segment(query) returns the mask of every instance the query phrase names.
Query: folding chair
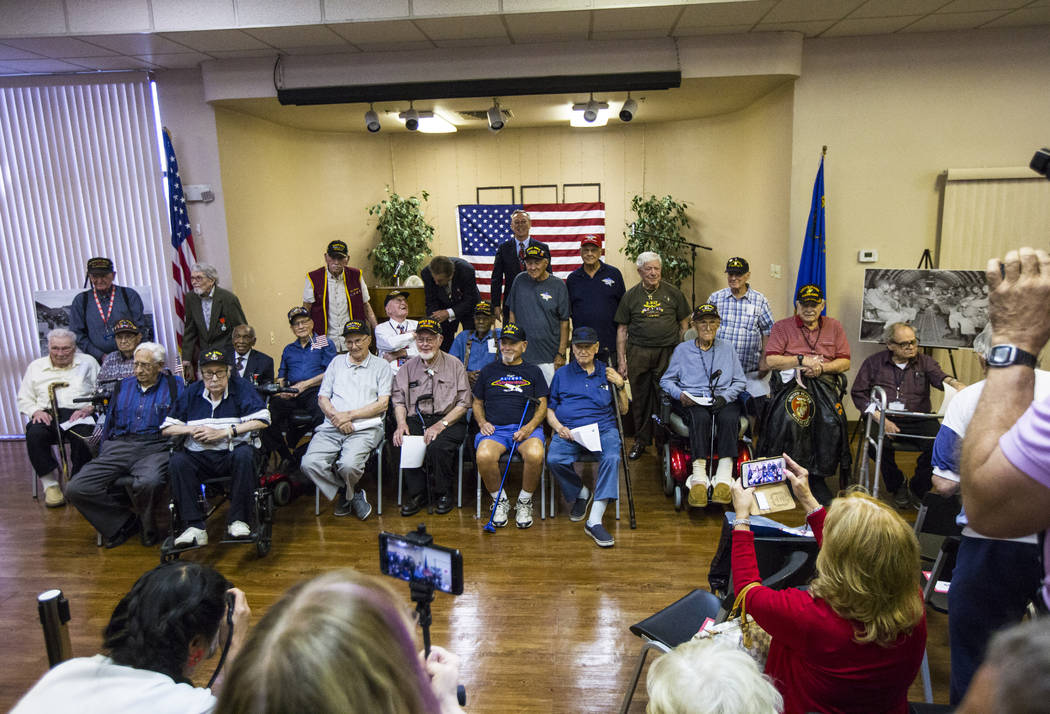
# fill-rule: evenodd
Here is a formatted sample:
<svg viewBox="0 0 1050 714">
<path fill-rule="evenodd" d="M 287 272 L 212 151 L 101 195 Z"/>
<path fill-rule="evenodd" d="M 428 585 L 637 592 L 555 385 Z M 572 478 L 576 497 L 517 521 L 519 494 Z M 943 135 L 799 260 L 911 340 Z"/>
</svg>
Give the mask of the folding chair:
<svg viewBox="0 0 1050 714">
<path fill-rule="evenodd" d="M 553 476 L 550 478 L 549 501 L 549 513 L 551 518 L 555 517 L 557 513 L 556 491 L 558 486 L 557 481 Z M 585 451 L 577 457 L 576 463 L 599 463 L 600 457 L 594 453 Z M 615 519 L 620 521 L 620 500 L 618 497 L 615 501 Z M 618 480 L 622 481 L 623 468 L 621 464 L 618 474 Z"/>
<path fill-rule="evenodd" d="M 386 444 L 386 438 L 384 437 L 374 451 L 377 458 L 376 478 L 377 482 L 376 511 L 378 516 L 382 514 L 383 467 L 383 455 Z M 315 516 L 320 516 L 320 489 L 315 487 Z"/>
</svg>

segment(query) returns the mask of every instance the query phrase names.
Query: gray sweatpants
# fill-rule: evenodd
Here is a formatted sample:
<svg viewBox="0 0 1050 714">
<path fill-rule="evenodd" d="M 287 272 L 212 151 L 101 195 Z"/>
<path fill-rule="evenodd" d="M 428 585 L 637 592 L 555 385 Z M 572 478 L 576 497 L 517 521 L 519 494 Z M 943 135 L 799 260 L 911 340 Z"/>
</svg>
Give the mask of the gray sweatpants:
<svg viewBox="0 0 1050 714">
<path fill-rule="evenodd" d="M 301 469 L 316 485 L 329 501 L 334 499 L 338 489 L 345 486 L 347 499 L 353 496 L 353 488 L 363 475 L 365 465 L 370 454 L 383 439 L 382 425 L 354 432 L 349 435 L 344 434 L 334 427 L 323 425 L 315 431 L 301 463 Z M 334 463 L 336 474 L 331 470 Z"/>
</svg>

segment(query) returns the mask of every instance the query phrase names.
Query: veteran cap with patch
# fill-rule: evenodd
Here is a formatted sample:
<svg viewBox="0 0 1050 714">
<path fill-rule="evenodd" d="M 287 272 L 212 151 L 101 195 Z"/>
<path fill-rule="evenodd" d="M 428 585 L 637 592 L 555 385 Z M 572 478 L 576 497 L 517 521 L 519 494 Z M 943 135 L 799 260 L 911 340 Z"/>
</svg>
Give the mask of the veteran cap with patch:
<svg viewBox="0 0 1050 714">
<path fill-rule="evenodd" d="M 114 334 L 127 333 L 141 334 L 141 332 L 133 321 L 126 319 L 122 319 L 116 323 L 113 329 Z"/>
<path fill-rule="evenodd" d="M 571 344 L 594 344 L 599 342 L 598 334 L 594 328 L 586 326 L 582 326 L 574 329 L 572 333 L 571 340 Z"/>
<path fill-rule="evenodd" d="M 103 275 L 115 272 L 113 261 L 108 258 L 104 257 L 92 257 L 87 262 L 87 273 L 95 275 Z"/>
<path fill-rule="evenodd" d="M 343 330 L 343 335 L 346 336 L 355 334 L 364 335 L 371 335 L 370 330 L 366 322 L 358 320 L 352 320 L 345 323 Z"/>
<path fill-rule="evenodd" d="M 742 274 L 746 273 L 750 270 L 748 261 L 740 257 L 732 257 L 727 262 L 725 272 L 731 274 Z"/>
<path fill-rule="evenodd" d="M 549 259 L 549 255 L 547 250 L 545 247 L 533 244 L 528 247 L 525 251 L 525 260 L 534 259 Z"/>
<path fill-rule="evenodd" d="M 442 334 L 442 330 L 440 324 L 436 320 L 429 318 L 425 318 L 417 322 L 416 332 L 427 332 L 438 335 Z"/>
<path fill-rule="evenodd" d="M 823 301 L 823 294 L 821 289 L 819 286 L 812 284 L 808 284 L 801 287 L 796 294 L 796 301 L 803 303 L 810 302 L 817 303 Z"/>
<path fill-rule="evenodd" d="M 476 304 L 474 310 L 474 315 L 492 315 L 492 308 L 490 303 L 486 301 L 481 301 Z"/>
<path fill-rule="evenodd" d="M 513 323 L 509 323 L 504 326 L 500 332 L 499 337 L 500 340 L 507 340 L 517 342 L 526 341 L 526 335 L 524 329 Z"/>
<path fill-rule="evenodd" d="M 310 314 L 309 310 L 301 306 L 296 306 L 289 310 L 287 314 L 287 317 L 290 324 L 300 317 L 305 317 L 309 318 Z"/>
<path fill-rule="evenodd" d="M 409 294 L 407 291 L 399 290 L 392 290 L 385 295 L 384 304 L 385 306 L 390 301 L 397 298 L 408 298 Z"/>
<path fill-rule="evenodd" d="M 333 258 L 348 258 L 348 248 L 346 242 L 339 240 L 333 240 L 328 245 L 326 249 L 326 253 Z"/>
<path fill-rule="evenodd" d="M 696 307 L 692 315 L 692 320 L 695 321 L 707 318 L 720 319 L 720 316 L 715 306 L 709 303 L 705 303 Z"/>
<path fill-rule="evenodd" d="M 218 363 L 227 364 L 228 362 L 226 354 L 220 350 L 211 350 L 202 354 L 199 361 L 200 366 L 212 363 Z"/>
<path fill-rule="evenodd" d="M 597 236 L 593 235 L 586 235 L 581 241 L 581 248 L 588 245 L 597 247 L 601 248 L 601 241 Z"/>
</svg>

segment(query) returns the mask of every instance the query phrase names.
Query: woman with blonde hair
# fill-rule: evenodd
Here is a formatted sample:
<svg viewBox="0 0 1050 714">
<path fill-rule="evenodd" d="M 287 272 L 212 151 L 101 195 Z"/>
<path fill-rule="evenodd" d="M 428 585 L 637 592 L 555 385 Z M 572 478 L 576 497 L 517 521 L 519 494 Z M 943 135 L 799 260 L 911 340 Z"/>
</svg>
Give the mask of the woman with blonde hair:
<svg viewBox="0 0 1050 714">
<path fill-rule="evenodd" d="M 816 562 L 817 575 L 806 591 L 795 589 L 776 591 L 760 586 L 750 588 L 745 596 L 746 610 L 772 638 L 765 670 L 784 697 L 785 714 L 819 711 L 828 714 L 851 712 L 907 713 L 907 690 L 918 674 L 926 643 L 925 611 L 919 587 L 919 546 L 911 527 L 889 506 L 861 492 L 850 492 L 834 500 L 827 512 L 810 493 L 807 471 L 785 455 L 789 480 L 821 549 Z M 749 517 L 754 500 L 752 491 L 735 482 L 732 495 L 737 516 L 734 522 L 732 567 L 736 593 L 760 581 Z"/>
<path fill-rule="evenodd" d="M 274 714 L 282 712 L 398 714 L 403 712 L 443 714 L 460 711 L 456 697 L 459 658 L 436 645 L 425 662 L 418 652 L 413 625 L 407 605 L 383 580 L 346 569 L 324 574 L 290 589 L 255 628 L 229 673 L 215 712 L 227 714 Z"/>
</svg>

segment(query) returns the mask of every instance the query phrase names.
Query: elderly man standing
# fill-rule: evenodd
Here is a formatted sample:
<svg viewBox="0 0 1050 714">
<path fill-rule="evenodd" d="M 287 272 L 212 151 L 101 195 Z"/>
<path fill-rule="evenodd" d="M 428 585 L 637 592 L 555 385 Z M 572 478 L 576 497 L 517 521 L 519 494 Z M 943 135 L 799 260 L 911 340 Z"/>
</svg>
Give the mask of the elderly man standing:
<svg viewBox="0 0 1050 714">
<path fill-rule="evenodd" d="M 125 319 L 117 322 L 113 329 L 117 350 L 106 355 L 102 361 L 97 380 L 97 384 L 101 387 L 108 384 L 113 383 L 134 375 L 134 352 L 142 340 L 141 332 L 134 322 Z"/>
<path fill-rule="evenodd" d="M 474 328 L 474 307 L 480 298 L 474 267 L 464 259 L 455 257 L 435 256 L 427 267 L 423 268 L 420 275 L 424 285 L 427 316 L 438 321 L 442 326 L 443 334 L 442 349 L 447 352 L 451 346 L 455 335 L 460 326 L 466 331 Z"/>
<path fill-rule="evenodd" d="M 91 405 L 78 406 L 72 399 L 90 396 L 94 391 L 99 370 L 98 362 L 90 355 L 77 351 L 75 333 L 59 327 L 48 334 L 49 354 L 30 363 L 22 379 L 18 393 L 18 408 L 29 420 L 26 426 L 26 445 L 30 461 L 44 489 L 45 503 L 48 507 L 61 507 L 65 502 L 56 471 L 58 466 L 50 447 L 57 443 L 59 423 L 73 422 L 91 415 L 94 411 Z M 92 457 L 85 439 L 91 436 L 93 426 L 81 423 L 65 432 L 65 438 L 71 445 L 71 475 L 76 474 Z M 53 419 L 51 399 L 52 388 L 58 408 L 58 423 Z"/>
<path fill-rule="evenodd" d="M 140 530 L 143 545 L 152 546 L 158 542 L 157 516 L 166 510 L 165 488 L 167 481 L 169 452 L 166 437 L 161 434 L 160 428 L 182 390 L 181 379 L 162 372 L 166 359 L 166 349 L 157 343 L 144 342 L 134 350 L 133 375 L 117 383 L 110 399 L 105 422 L 104 439 L 98 456 L 83 468 L 67 487 L 66 497 L 103 537 L 106 549 L 118 546 Z M 130 476 L 131 508 L 108 491 L 119 477 Z"/>
<path fill-rule="evenodd" d="M 554 371 L 565 364 L 569 333 L 569 310 L 568 293 L 563 281 L 549 273 L 550 254 L 546 247 L 530 246 L 525 253 L 526 271 L 516 277 L 507 297 L 507 302 L 510 312 L 510 322 L 520 326 L 530 337 L 524 357 L 526 362 L 539 366 L 548 384 L 553 379 Z"/>
<path fill-rule="evenodd" d="M 192 366 L 203 353 L 219 349 L 229 356 L 233 353 L 232 335 L 235 327 L 247 322 L 239 300 L 233 293 L 218 286 L 218 272 L 214 266 L 204 263 L 197 263 L 192 266 L 190 275 L 193 291 L 184 295 L 185 309 L 185 323 L 181 354 L 188 377 L 192 377 Z"/>
<path fill-rule="evenodd" d="M 234 328 L 232 338 L 234 350 L 234 368 L 237 375 L 257 385 L 266 385 L 274 382 L 274 363 L 271 356 L 254 349 L 256 342 L 256 333 L 252 326 L 244 324 Z"/>
<path fill-rule="evenodd" d="M 419 321 L 416 331 L 416 344 L 419 354 L 406 362 L 395 376 L 392 398 L 397 426 L 392 437 L 394 446 L 400 449 L 405 435 L 423 435 L 426 447 L 425 466 L 429 463 L 432 481 L 431 497 L 436 499 L 435 513 L 446 514 L 453 508 L 451 488 L 458 450 L 466 435 L 466 425 L 463 419 L 471 402 L 466 371 L 460 361 L 441 351 L 442 331 L 439 323 L 427 317 Z M 422 468 L 404 469 L 405 491 L 401 513 L 405 517 L 412 516 L 427 505 L 425 476 Z"/>
<path fill-rule="evenodd" d="M 183 451 L 172 452 L 169 463 L 171 489 L 182 522 L 186 527 L 174 540 L 174 547 L 207 546 L 208 538 L 199 499 L 203 479 L 227 475 L 232 477 L 227 533 L 232 539 L 245 539 L 251 536 L 252 494 L 258 483 L 254 461 L 254 448 L 258 447 L 257 433 L 269 424 L 269 410 L 250 382 L 232 374 L 229 356 L 217 350 L 203 354 L 200 366 L 201 379 L 183 391 L 163 423 L 161 432 L 167 437 L 186 437 Z"/>
<path fill-rule="evenodd" d="M 662 280 L 662 259 L 657 253 L 647 251 L 640 254 L 636 261 L 640 282 L 626 292 L 616 311 L 618 372 L 630 381 L 633 400 L 633 415 L 635 430 L 635 440 L 628 457 L 634 461 L 644 453 L 652 438 L 652 414 L 656 413 L 659 400 L 659 379 L 666 369 L 672 353 L 688 326 L 691 310 L 685 297 L 678 288 Z"/>
<path fill-rule="evenodd" d="M 388 320 L 375 327 L 375 339 L 378 356 L 389 362 L 392 373 L 396 373 L 408 358 L 418 355 L 415 346 L 415 331 L 418 321 L 408 318 L 408 293 L 400 289 L 387 292 L 384 305 Z"/>
<path fill-rule="evenodd" d="M 583 265 L 570 273 L 565 282 L 569 297 L 573 328 L 590 327 L 596 331 L 599 342 L 599 352 L 605 351 L 612 363 L 616 361 L 616 330 L 615 315 L 620 302 L 625 293 L 625 286 L 622 274 L 617 268 L 601 261 L 601 241 L 597 236 L 589 235 L 581 239 L 580 254 Z"/>
<path fill-rule="evenodd" d="M 763 379 L 769 371 L 764 359 L 765 346 L 774 322 L 768 300 L 764 295 L 751 287 L 749 281 L 751 275 L 748 261 L 740 256 L 728 259 L 726 266 L 727 287 L 712 293 L 707 302 L 715 306 L 722 320 L 717 338 L 729 342 L 735 349 L 748 382 L 749 392 L 760 401 L 748 412 L 758 416 L 767 400 L 768 388 Z"/>
<path fill-rule="evenodd" d="M 143 304 L 141 298 L 135 290 L 122 286 L 114 285 L 115 269 L 112 261 L 105 257 L 96 257 L 87 260 L 87 276 L 92 288 L 75 296 L 70 307 L 70 329 L 75 333 L 77 345 L 81 351 L 93 357 L 97 362 L 101 362 L 105 355 L 117 349 L 113 327 L 121 320 L 127 319 L 138 325 L 143 325 Z"/>
<path fill-rule="evenodd" d="M 509 292 L 518 274 L 525 271 L 525 251 L 531 246 L 538 246 L 549 250 L 548 245 L 530 237 L 531 227 L 531 218 L 525 210 L 519 208 L 510 215 L 510 226 L 513 237 L 499 245 L 494 261 L 491 279 L 491 298 L 494 314 L 501 315 L 503 324 L 510 321 L 509 308 L 504 301 L 505 294 Z"/>
<path fill-rule="evenodd" d="M 343 240 L 333 240 L 328 244 L 324 257 L 325 265 L 307 274 L 303 294 L 303 307 L 307 309 L 313 321 L 313 332 L 319 336 L 326 335 L 339 351 L 346 351 L 342 339 L 342 328 L 349 320 L 364 320 L 373 330 L 378 322 L 369 302 L 369 292 L 359 269 L 348 267 L 348 246 Z"/>
<path fill-rule="evenodd" d="M 370 354 L 371 335 L 367 324 L 361 321 L 350 321 L 345 325 L 343 336 L 349 352 L 332 360 L 325 372 L 317 400 L 326 420 L 315 432 L 302 461 L 302 470 L 330 501 L 339 496 L 333 515 L 346 516 L 352 512 L 362 521 L 372 513 L 372 506 L 367 502 L 364 491 L 354 489 L 363 474 L 369 455 L 382 440 L 384 432 L 382 417 L 388 407 L 393 375 L 385 360 Z"/>
<path fill-rule="evenodd" d="M 870 399 L 872 387 L 879 386 L 886 390 L 887 407 L 891 410 L 927 413 L 931 411 L 930 386 L 943 390 L 944 383 L 960 391 L 966 385 L 945 374 L 940 366 L 931 356 L 920 354 L 915 330 L 905 323 L 896 322 L 887 327 L 883 338 L 888 350 L 870 356 L 862 363 L 851 389 L 851 396 L 856 407 L 863 413 L 873 413 L 878 418 L 878 405 Z M 895 461 L 895 438 L 886 438 L 883 442 L 881 472 L 886 487 L 893 495 L 895 504 L 901 509 L 909 506 L 909 488 L 915 503 L 919 502 L 931 486 L 933 438 L 938 434 L 939 424 L 937 419 L 894 416 L 885 420 L 886 435 L 904 434 L 931 437 L 927 439 L 906 440 L 921 448 L 913 477 L 906 486 L 903 473 Z"/>
<path fill-rule="evenodd" d="M 693 459 L 692 472 L 686 483 L 689 505 L 699 507 L 707 506 L 709 484 L 706 463 L 716 455 L 710 451 L 714 445 L 718 457 L 713 479 L 712 502 L 725 504 L 732 503 L 731 489 L 734 458 L 737 453 L 740 406 L 736 399 L 746 386 L 745 376 L 734 347 L 727 342 L 716 338 L 721 322 L 717 309 L 711 304 L 702 304 L 693 312 L 692 321 L 698 337 L 693 341 L 676 346 L 667 369 L 660 380 L 660 386 L 673 399 L 671 408 L 684 416 L 689 428 L 690 447 Z"/>
</svg>

